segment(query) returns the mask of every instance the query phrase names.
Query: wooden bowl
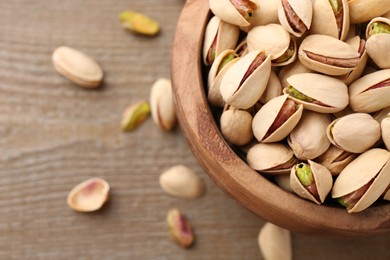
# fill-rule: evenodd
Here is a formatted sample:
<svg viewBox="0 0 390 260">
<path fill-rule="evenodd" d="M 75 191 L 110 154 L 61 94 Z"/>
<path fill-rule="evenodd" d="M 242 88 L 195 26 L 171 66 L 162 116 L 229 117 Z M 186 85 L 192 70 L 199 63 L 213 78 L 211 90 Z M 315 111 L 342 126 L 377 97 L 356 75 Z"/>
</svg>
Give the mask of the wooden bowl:
<svg viewBox="0 0 390 260">
<path fill-rule="evenodd" d="M 177 116 L 184 135 L 192 151 L 209 176 L 219 187 L 261 218 L 293 231 L 302 233 L 336 237 L 345 237 L 373 235 L 390 231 L 390 204 L 371 207 L 360 213 L 348 214 L 346 210 L 339 207 L 320 205 L 315 204 L 283 190 L 250 168 L 231 148 L 222 136 L 216 124 L 207 102 L 203 80 L 201 49 L 205 27 L 210 15 L 208 0 L 188 0 L 183 10 L 178 23 L 173 48 L 172 75 L 174 97 L 177 110 Z"/>
</svg>

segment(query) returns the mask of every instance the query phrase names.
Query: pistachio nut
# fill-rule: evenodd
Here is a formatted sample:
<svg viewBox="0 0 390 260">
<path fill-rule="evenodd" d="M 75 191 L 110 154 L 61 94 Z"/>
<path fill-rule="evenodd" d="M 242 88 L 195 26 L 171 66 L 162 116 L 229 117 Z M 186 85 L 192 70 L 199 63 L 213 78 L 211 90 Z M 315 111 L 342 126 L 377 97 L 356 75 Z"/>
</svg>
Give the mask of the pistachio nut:
<svg viewBox="0 0 390 260">
<path fill-rule="evenodd" d="M 250 25 L 245 27 L 241 27 L 240 29 L 245 32 L 249 32 L 252 28 L 256 26 L 265 25 L 271 23 L 279 23 L 278 16 L 278 7 L 280 3 L 281 0 L 257 0 L 259 8 L 258 8 L 254 11 L 253 16 L 250 21 Z"/>
<path fill-rule="evenodd" d="M 390 183 L 390 154 L 387 150 L 376 148 L 367 151 L 358 157 L 347 166 L 344 169 L 339 175 L 335 181 L 332 191 L 332 197 L 338 200 L 340 204 L 347 208 L 349 213 L 359 212 L 365 209 L 375 202 L 384 192 Z"/>
<path fill-rule="evenodd" d="M 159 178 L 160 187 L 169 195 L 181 198 L 190 199 L 195 199 L 200 197 L 204 194 L 205 190 L 205 186 L 202 180 L 194 171 L 187 167 L 183 165 L 177 165 L 170 168 L 162 173 Z"/>
<path fill-rule="evenodd" d="M 160 25 L 154 20 L 140 13 L 132 11 L 124 11 L 119 14 L 119 19 L 124 29 L 137 33 L 148 36 L 152 36 L 157 35 L 160 29 Z"/>
<path fill-rule="evenodd" d="M 350 21 L 352 24 L 356 24 L 365 22 L 369 21 L 374 18 L 382 15 L 389 11 L 390 11 L 390 4 L 389 0 L 348 0 L 348 2 L 350 13 Z"/>
<path fill-rule="evenodd" d="M 381 123 L 381 121 L 387 117 L 390 112 L 390 107 L 387 107 L 373 114 L 374 119 L 378 122 Z"/>
<path fill-rule="evenodd" d="M 356 36 L 346 41 L 349 45 L 359 52 L 360 56 L 360 59 L 355 69 L 345 75 L 340 76 L 339 79 L 343 81 L 345 84 L 349 85 L 356 80 L 361 77 L 362 74 L 366 66 L 367 61 L 368 59 L 368 55 L 365 47 L 366 43 L 366 41 L 358 36 Z"/>
<path fill-rule="evenodd" d="M 247 109 L 254 105 L 259 99 L 263 93 L 267 85 L 271 69 L 271 63 L 270 56 L 268 56 L 262 51 L 252 51 L 243 57 L 229 68 L 225 74 L 221 82 L 220 89 L 223 100 L 228 104 L 241 109 Z"/>
<path fill-rule="evenodd" d="M 239 26 L 244 27 L 249 26 L 254 13 L 258 9 L 258 5 L 257 0 L 209 0 L 209 6 L 212 12 L 222 20 L 228 23 Z"/>
<path fill-rule="evenodd" d="M 176 119 L 175 108 L 173 100 L 172 89 L 171 81 L 169 79 L 159 78 L 153 85 L 151 89 L 150 100 L 151 111 L 152 117 L 154 122 L 160 129 L 168 131 L 174 127 L 176 123 Z"/>
<path fill-rule="evenodd" d="M 224 106 L 224 102 L 222 98 L 220 90 L 220 86 L 222 79 L 226 72 L 233 64 L 239 60 L 239 59 L 233 50 L 224 50 L 221 54 L 217 56 L 210 69 L 208 76 L 208 94 L 207 96 L 209 103 L 215 106 L 222 107 Z"/>
<path fill-rule="evenodd" d="M 129 105 L 123 113 L 121 123 L 121 127 L 122 131 L 132 131 L 136 129 L 147 117 L 150 113 L 150 106 L 148 102 L 144 100 L 142 100 L 134 104 L 130 105 Z"/>
<path fill-rule="evenodd" d="M 331 173 L 334 176 L 338 175 L 345 167 L 357 157 L 357 154 L 351 153 L 343 150 L 333 145 L 330 145 L 329 149 L 327 151 L 317 158 L 316 157 L 316 162 L 326 167 Z"/>
<path fill-rule="evenodd" d="M 292 245 L 290 231 L 282 228 L 271 223 L 267 221 L 261 229 L 258 236 L 258 244 L 261 252 L 265 260 L 292 260 Z"/>
<path fill-rule="evenodd" d="M 299 59 L 303 65 L 312 70 L 315 71 L 334 76 L 343 75 L 348 73 L 357 67 L 360 59 L 360 53 L 348 44 L 342 41 L 326 35 L 315 34 L 307 37 L 301 43 L 298 54 Z"/>
<path fill-rule="evenodd" d="M 383 142 L 385 143 L 387 150 L 389 150 L 390 152 L 390 113 L 389 113 L 386 118 L 384 118 L 381 122 L 381 130 Z"/>
<path fill-rule="evenodd" d="M 290 64 L 286 66 L 282 67 L 282 68 L 279 73 L 279 78 L 283 89 L 288 87 L 289 85 L 287 81 L 287 78 L 295 74 L 305 73 L 309 73 L 313 72 L 313 71 L 304 66 L 299 60 L 298 58 L 297 60 Z"/>
<path fill-rule="evenodd" d="M 322 113 L 334 113 L 343 110 L 348 104 L 349 99 L 348 96 L 348 88 L 342 81 L 328 76 L 312 73 L 304 73 L 300 74 L 291 75 L 287 80 L 289 87 L 284 89 L 282 93 L 288 94 L 291 99 L 298 103 L 303 105 L 306 109 Z"/>
<path fill-rule="evenodd" d="M 76 211 L 83 212 L 90 212 L 95 211 L 101 208 L 105 203 L 108 200 L 110 187 L 108 183 L 104 179 L 98 178 L 92 178 L 87 180 L 86 180 L 77 185 L 72 189 L 68 195 L 67 199 L 67 203 L 69 207 Z"/>
<path fill-rule="evenodd" d="M 311 34 L 318 34 L 327 35 L 337 39 L 344 40 L 347 36 L 350 25 L 349 8 L 347 0 L 313 0 L 313 10 L 312 25 L 310 31 Z"/>
<path fill-rule="evenodd" d="M 192 228 L 192 226 L 188 220 L 178 209 L 174 208 L 174 209 L 169 210 L 167 216 L 167 223 L 168 225 L 171 238 L 179 245 L 184 248 L 188 248 L 192 246 L 195 240 L 195 237 Z"/>
<path fill-rule="evenodd" d="M 244 145 L 248 143 L 252 140 L 253 136 L 252 129 L 252 116 L 248 111 L 238 109 L 228 105 L 226 105 L 220 119 L 220 128 L 223 135 L 227 141 L 234 145 Z"/>
<path fill-rule="evenodd" d="M 368 54 L 379 68 L 384 69 L 390 69 L 390 54 L 389 50 L 390 42 L 390 19 L 382 17 L 377 17 L 370 21 L 371 22 L 367 25 L 366 34 L 367 41 L 366 46 L 367 52 Z"/>
<path fill-rule="evenodd" d="M 246 159 L 248 164 L 255 170 L 264 173 L 276 175 L 287 174 L 291 171 L 291 167 L 298 162 L 293 153 L 291 149 L 287 146 L 283 144 L 279 143 L 259 143 L 252 146 L 248 151 Z"/>
<path fill-rule="evenodd" d="M 290 33 L 297 37 L 301 37 L 305 32 L 309 30 L 311 25 L 312 19 L 313 8 L 312 7 L 312 0 L 281 0 L 281 4 L 279 5 L 278 14 L 279 20 L 282 26 Z"/>
<path fill-rule="evenodd" d="M 303 114 L 297 126 L 293 130 L 290 134 L 287 140 L 289 145 L 292 149 L 295 155 L 298 159 L 303 160 L 313 159 L 319 156 L 325 152 L 329 148 L 330 144 L 326 134 L 326 129 L 330 123 L 330 119 L 329 115 L 325 114 L 321 114 L 307 110 L 302 113 Z"/>
<path fill-rule="evenodd" d="M 270 54 L 272 61 L 272 66 L 280 66 L 289 64 L 295 61 L 297 53 L 297 47 L 295 39 L 291 38 L 289 33 L 279 24 L 269 24 L 267 25 L 254 27 L 253 29 L 249 31 L 247 37 L 248 51 L 260 50 L 264 50 L 266 54 Z"/>
<path fill-rule="evenodd" d="M 277 142 L 283 139 L 288 136 L 288 135 L 298 123 L 301 117 L 303 109 L 303 106 L 295 103 L 294 101 L 287 99 L 289 95 L 282 95 L 271 100 L 262 107 L 260 109 L 256 114 L 253 120 L 252 124 L 252 128 L 254 135 L 259 142 L 269 143 L 270 142 Z"/>
<path fill-rule="evenodd" d="M 234 51 L 235 51 L 235 52 L 238 57 L 242 57 L 244 56 L 248 53 L 247 42 L 247 41 L 245 37 L 236 47 Z"/>
<path fill-rule="evenodd" d="M 98 87 L 101 83 L 103 79 L 103 73 L 102 69 L 98 63 L 90 57 L 83 53 L 75 49 L 64 46 L 56 48 L 52 55 L 52 61 L 55 68 L 57 72 L 72 82 L 81 87 L 88 88 L 94 88 Z"/>
<path fill-rule="evenodd" d="M 371 113 L 382 109 L 390 106 L 390 69 L 385 70 L 381 70 L 364 76 L 352 83 L 349 88 L 350 107 L 356 112 Z"/>
<path fill-rule="evenodd" d="M 278 77 L 274 71 L 272 69 L 271 71 L 270 76 L 265 90 L 263 94 L 260 99 L 260 102 L 264 104 L 271 100 L 272 99 L 281 95 L 282 93 L 282 89 L 281 84 Z"/>
<path fill-rule="evenodd" d="M 285 174 L 283 175 L 275 175 L 274 178 L 275 181 L 278 186 L 285 190 L 289 192 L 294 193 L 294 192 L 291 186 L 290 180 L 290 176 L 289 174 Z"/>
<path fill-rule="evenodd" d="M 210 20 L 206 27 L 203 45 L 203 60 L 205 65 L 210 65 L 214 62 L 215 58 L 219 55 L 224 51 L 228 49 L 234 49 L 238 40 L 239 36 L 239 27 L 235 26 L 223 21 L 219 17 L 215 16 L 210 19 Z"/>
<path fill-rule="evenodd" d="M 312 201 L 318 204 L 322 204 L 325 200 L 326 197 L 331 190 L 333 181 L 332 176 L 328 169 L 321 165 L 310 160 L 308 160 L 308 163 L 300 163 L 292 167 L 290 175 L 290 182 L 293 189 L 296 194 L 301 197 Z"/>
</svg>

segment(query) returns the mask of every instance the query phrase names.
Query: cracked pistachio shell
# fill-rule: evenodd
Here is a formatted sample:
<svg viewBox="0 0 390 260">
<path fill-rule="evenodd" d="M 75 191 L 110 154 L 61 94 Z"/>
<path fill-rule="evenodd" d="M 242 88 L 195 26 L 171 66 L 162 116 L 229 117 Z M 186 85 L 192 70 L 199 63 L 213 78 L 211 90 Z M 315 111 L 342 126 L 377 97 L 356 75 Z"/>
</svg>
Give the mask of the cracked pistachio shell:
<svg viewBox="0 0 390 260">
<path fill-rule="evenodd" d="M 312 25 L 310 31 L 311 34 L 318 34 L 327 35 L 337 39 L 344 40 L 348 33 L 350 25 L 349 11 L 348 0 L 341 0 L 342 6 L 342 13 L 341 28 L 338 27 L 335 14 L 329 0 L 313 0 L 313 12 Z"/>
<path fill-rule="evenodd" d="M 264 137 L 269 129 L 273 124 L 281 110 L 289 95 L 282 95 L 271 100 L 262 107 L 256 114 L 253 120 L 252 124 L 252 128 L 254 135 L 259 142 L 267 143 L 280 141 L 289 135 L 289 134 L 294 128 L 298 123 L 301 117 L 303 110 L 303 106 L 295 104 L 296 111 L 278 128 L 270 135 L 264 139 Z"/>
<path fill-rule="evenodd" d="M 263 94 L 260 99 L 260 102 L 264 104 L 271 100 L 272 99 L 281 95 L 282 95 L 282 88 L 279 79 L 276 74 L 272 69 L 270 75 L 270 76 L 265 90 Z"/>
<path fill-rule="evenodd" d="M 283 89 L 288 87 L 288 85 L 287 78 L 293 75 L 303 73 L 309 73 L 313 72 L 313 71 L 304 66 L 298 59 L 297 60 L 290 64 L 286 66 L 282 67 L 282 68 L 279 73 L 279 78 Z"/>
<path fill-rule="evenodd" d="M 293 97 L 289 93 L 289 97 L 297 103 L 302 104 L 306 109 L 321 113 L 333 113 L 338 112 L 344 109 L 348 104 L 349 99 L 348 96 L 348 89 L 346 85 L 341 81 L 337 79 L 327 76 L 313 73 L 304 73 L 291 76 L 287 79 L 288 84 L 303 94 L 328 106 L 303 101 Z M 282 91 L 286 94 L 289 92 L 286 88 Z"/>
<path fill-rule="evenodd" d="M 378 111 L 382 109 L 390 106 L 390 82 L 390 69 L 385 70 L 381 70 L 364 76 L 352 83 L 349 88 L 350 107 L 356 112 L 360 112 L 369 113 Z M 381 82 L 383 86 L 379 88 L 371 89 L 374 86 L 380 84 Z"/>
<path fill-rule="evenodd" d="M 376 143 L 380 139 L 381 135 L 380 125 L 371 115 L 363 113 L 355 113 L 337 119 L 332 122 L 326 129 L 326 133 L 331 143 L 339 148 L 352 153 L 362 153 L 366 151 Z"/>
<path fill-rule="evenodd" d="M 350 21 L 352 24 L 356 24 L 366 22 L 370 20 L 375 17 L 380 16 L 385 13 L 389 11 L 390 11 L 390 1 L 388 0 L 348 0 L 348 2 L 350 13 Z"/>
<path fill-rule="evenodd" d="M 240 31 L 238 27 L 222 21 L 219 17 L 215 16 L 210 19 L 210 21 L 206 27 L 204 40 L 203 47 L 203 60 L 205 65 L 212 65 L 207 59 L 209 51 L 213 44 L 216 37 L 215 56 L 216 57 L 224 51 L 228 49 L 234 49 L 238 40 Z"/>
<path fill-rule="evenodd" d="M 234 6 L 231 2 L 230 0 L 209 0 L 209 5 L 212 12 L 222 20 L 228 23 L 239 26 L 244 27 L 248 26 L 250 25 L 250 21 L 246 20 Z M 252 11 L 254 11 L 259 8 L 259 6 L 257 0 L 250 0 L 248 1 L 257 7 Z"/>
<path fill-rule="evenodd" d="M 292 245 L 290 231 L 287 230 L 268 222 L 261 228 L 258 238 L 258 243 L 261 253 L 265 260 L 292 260 Z"/>
<path fill-rule="evenodd" d="M 312 4 L 312 0 L 282 0 L 282 4 L 280 4 L 278 10 L 278 14 L 279 20 L 282 26 L 290 33 L 297 37 L 301 37 L 311 26 L 313 10 Z M 288 20 L 287 15 L 290 9 L 286 7 L 288 4 L 291 8 L 292 14 L 291 12 L 290 17 L 297 19 L 296 23 L 303 23 L 305 30 L 294 29 L 295 26 L 289 22 L 289 18 Z"/>
<path fill-rule="evenodd" d="M 368 58 L 368 55 L 366 50 L 364 46 L 363 52 L 362 50 L 361 55 L 359 62 L 355 69 L 345 75 L 340 76 L 339 79 L 343 81 L 345 84 L 349 85 L 355 81 L 356 80 L 360 78 L 366 66 Z M 349 45 L 359 52 L 359 50 L 361 46 L 361 43 L 365 45 L 365 41 L 358 36 L 356 36 L 346 41 Z"/>
<path fill-rule="evenodd" d="M 287 174 L 291 171 L 291 167 L 284 169 L 272 169 L 289 162 L 294 159 L 294 155 L 291 149 L 287 146 L 283 144 L 279 143 L 258 143 L 253 146 L 248 150 L 247 157 L 247 162 L 254 170 L 269 174 L 273 174 L 277 175 L 282 174 Z"/>
<path fill-rule="evenodd" d="M 376 34 L 369 36 L 370 25 L 376 22 L 380 22 L 388 24 L 390 27 L 390 19 L 382 17 L 378 17 L 373 19 L 368 25 L 366 31 L 366 39 L 367 37 L 366 49 L 368 54 L 378 67 L 382 69 L 390 69 L 390 33 L 382 33 Z"/>
<path fill-rule="evenodd" d="M 270 56 L 267 56 L 263 63 L 254 70 L 244 82 L 241 82 L 252 63 L 262 51 L 252 51 L 243 57 L 229 68 L 229 70 L 225 73 L 220 86 L 221 95 L 226 103 L 237 108 L 247 109 L 254 105 L 259 100 L 265 89 L 268 82 L 271 69 L 271 61 Z"/>
<path fill-rule="evenodd" d="M 299 159 L 304 160 L 313 159 L 319 156 L 325 152 L 329 148 L 330 144 L 326 134 L 326 129 L 331 121 L 329 115 L 325 114 L 321 114 L 307 110 L 303 112 L 303 114 L 298 124 L 290 134 L 287 140 L 289 145 L 292 149 L 295 156 Z"/>
<path fill-rule="evenodd" d="M 296 194 L 301 197 L 312 201 L 318 204 L 322 204 L 325 200 L 326 196 L 328 195 L 332 188 L 333 181 L 332 176 L 328 169 L 321 165 L 310 160 L 307 161 L 310 167 L 316 186 L 320 200 L 317 200 L 302 184 L 298 178 L 296 172 L 296 168 L 298 164 L 292 167 L 290 175 L 290 182 L 293 189 Z"/>
<path fill-rule="evenodd" d="M 235 58 L 227 63 L 221 68 L 224 58 L 230 55 L 235 55 L 235 51 L 231 50 L 226 50 L 219 54 L 215 59 L 210 69 L 208 76 L 208 96 L 207 96 L 209 103 L 215 106 L 222 107 L 224 106 L 224 102 L 221 95 L 220 90 L 220 85 L 223 77 L 228 69 L 235 63 L 239 60 L 239 58 Z"/>
<path fill-rule="evenodd" d="M 274 178 L 277 185 L 283 189 L 289 192 L 294 193 L 294 192 L 291 186 L 290 179 L 290 175 L 288 174 L 284 174 L 286 175 L 275 175 Z"/>
<path fill-rule="evenodd" d="M 220 119 L 220 125 L 221 131 L 226 140 L 232 144 L 241 146 L 246 144 L 250 142 L 253 138 L 252 127 L 251 129 L 252 123 L 252 115 L 248 112 L 244 110 L 237 109 L 233 107 L 226 105 Z"/>
<path fill-rule="evenodd" d="M 388 114 L 388 116 L 381 121 L 381 129 L 383 142 L 385 143 L 387 150 L 390 150 L 390 114 Z"/>
<path fill-rule="evenodd" d="M 316 162 L 326 167 L 331 173 L 334 176 L 338 175 L 345 167 L 357 157 L 357 154 L 350 153 L 343 150 L 333 145 L 330 145 L 329 149 L 323 154 L 316 159 Z"/>
<path fill-rule="evenodd" d="M 390 153 L 383 149 L 372 149 L 362 154 L 348 165 L 339 175 L 335 181 L 332 191 L 332 198 L 339 198 L 355 191 L 362 187 L 374 179 L 374 180 L 368 189 L 356 204 L 348 211 L 349 213 L 362 211 L 372 204 L 381 196 L 388 186 L 390 182 L 390 165 L 389 161 L 390 157 Z"/>
<path fill-rule="evenodd" d="M 312 70 L 326 74 L 335 76 L 347 74 L 351 71 L 356 67 L 357 63 L 356 58 L 357 60 L 360 56 L 359 52 L 346 43 L 342 41 L 326 35 L 314 34 L 316 35 L 311 35 L 305 38 L 302 42 L 299 49 L 298 54 L 299 59 L 303 65 Z M 315 60 L 309 57 L 307 53 L 310 53 L 318 56 L 329 62 L 332 62 L 327 59 L 332 59 L 339 62 L 335 64 L 328 64 L 321 61 Z M 345 63 L 351 63 L 348 67 L 338 64 L 340 62 Z"/>
</svg>

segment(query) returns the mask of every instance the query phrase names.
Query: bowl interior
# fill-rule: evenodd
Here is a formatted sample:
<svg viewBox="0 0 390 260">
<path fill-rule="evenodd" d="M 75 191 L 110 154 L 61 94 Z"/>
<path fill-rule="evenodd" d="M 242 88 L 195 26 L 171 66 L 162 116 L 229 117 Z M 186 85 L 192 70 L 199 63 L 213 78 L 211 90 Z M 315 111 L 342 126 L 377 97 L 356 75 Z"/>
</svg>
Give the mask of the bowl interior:
<svg viewBox="0 0 390 260">
<path fill-rule="evenodd" d="M 221 135 L 206 98 L 204 84 L 205 73 L 202 67 L 202 56 L 201 52 L 204 30 L 210 15 L 208 0 L 188 0 L 183 10 L 178 23 L 174 42 L 172 62 L 172 75 L 174 98 L 176 105 L 178 119 L 184 135 L 192 151 L 209 176 L 219 187 L 261 218 L 293 231 L 302 233 L 336 237 L 344 237 L 372 235 L 390 231 L 390 205 L 388 204 L 374 206 L 360 213 L 349 214 L 346 210 L 330 204 L 326 205 L 316 205 L 282 189 L 252 169 L 234 152 Z"/>
</svg>

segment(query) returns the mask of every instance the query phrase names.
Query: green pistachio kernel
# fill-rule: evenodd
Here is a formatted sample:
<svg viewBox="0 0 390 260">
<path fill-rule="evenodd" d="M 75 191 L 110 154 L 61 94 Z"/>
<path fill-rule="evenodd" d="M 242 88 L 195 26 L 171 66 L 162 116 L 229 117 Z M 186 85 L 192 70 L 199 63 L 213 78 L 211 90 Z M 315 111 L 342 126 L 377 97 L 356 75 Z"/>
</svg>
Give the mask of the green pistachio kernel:
<svg viewBox="0 0 390 260">
<path fill-rule="evenodd" d="M 390 34 L 390 25 L 386 23 L 380 22 L 375 22 L 370 25 L 369 34 L 369 36 L 376 34 L 380 34 L 384 33 L 386 34 Z"/>
<path fill-rule="evenodd" d="M 343 197 L 339 197 L 341 198 L 337 198 L 338 203 L 344 207 L 347 208 L 350 206 L 346 203 L 345 204 Z"/>
<path fill-rule="evenodd" d="M 300 100 L 307 102 L 313 102 L 313 99 L 298 91 L 298 90 L 291 86 L 289 86 L 288 89 L 288 93 L 293 97 Z"/>
<path fill-rule="evenodd" d="M 219 65 L 218 70 L 218 72 L 227 64 L 232 60 L 236 58 L 235 54 L 232 53 L 224 57 Z"/>
<path fill-rule="evenodd" d="M 342 6 L 342 4 L 340 0 L 329 0 L 329 2 L 332 8 L 334 13 L 338 13 L 340 10 Z"/>
<path fill-rule="evenodd" d="M 304 163 L 301 163 L 296 166 L 296 174 L 298 178 L 302 185 L 306 187 L 310 185 L 314 182 L 312 173 L 311 169 L 309 165 Z"/>
</svg>

